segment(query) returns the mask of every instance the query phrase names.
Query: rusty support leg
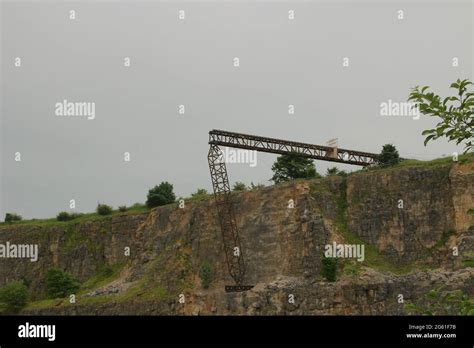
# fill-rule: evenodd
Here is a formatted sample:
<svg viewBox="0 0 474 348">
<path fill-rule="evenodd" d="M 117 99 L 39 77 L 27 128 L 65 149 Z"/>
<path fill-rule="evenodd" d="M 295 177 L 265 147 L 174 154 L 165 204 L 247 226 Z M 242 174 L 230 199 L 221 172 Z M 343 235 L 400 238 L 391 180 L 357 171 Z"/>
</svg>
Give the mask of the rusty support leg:
<svg viewBox="0 0 474 348">
<path fill-rule="evenodd" d="M 243 281 L 245 270 L 243 255 L 237 228 L 232 208 L 232 204 L 230 198 L 231 191 L 226 168 L 221 149 L 216 145 L 211 145 L 208 155 L 208 160 L 212 182 L 216 205 L 222 233 L 224 248 L 228 269 L 231 276 L 237 285 L 241 286 Z"/>
</svg>

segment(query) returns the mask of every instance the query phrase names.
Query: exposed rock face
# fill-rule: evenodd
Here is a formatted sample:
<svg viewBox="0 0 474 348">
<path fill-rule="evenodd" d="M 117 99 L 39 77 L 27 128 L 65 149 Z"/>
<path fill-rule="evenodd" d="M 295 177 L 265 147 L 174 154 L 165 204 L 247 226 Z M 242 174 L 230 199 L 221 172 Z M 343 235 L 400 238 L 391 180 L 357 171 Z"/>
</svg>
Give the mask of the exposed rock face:
<svg viewBox="0 0 474 348">
<path fill-rule="evenodd" d="M 106 264 L 114 264 L 128 261 L 124 254 L 124 247 L 130 245 L 133 235 L 139 226 L 145 221 L 148 214 L 138 214 L 140 215 L 118 216 L 74 224 L 57 224 L 53 226 L 24 226 L 20 225 L 13 227 L 0 227 L 0 244 L 8 241 L 13 244 L 37 244 L 39 249 L 39 257 L 37 262 L 32 262 L 28 259 L 12 258 L 0 259 L 0 286 L 14 280 L 24 280 L 29 283 L 34 295 L 43 288 L 43 278 L 46 271 L 51 267 L 55 267 L 66 270 L 81 281 L 85 281 L 99 270 L 100 266 Z"/>
<path fill-rule="evenodd" d="M 348 178 L 347 195 L 348 207 L 346 216 L 349 230 L 368 243 L 373 244 L 394 262 L 408 263 L 429 257 L 431 248 L 444 238 L 467 231 L 474 223 L 474 218 L 466 213 L 474 204 L 474 165 L 472 164 L 432 167 L 425 167 L 391 170 L 355 175 Z"/>
<path fill-rule="evenodd" d="M 444 286 L 445 290 L 460 290 L 472 298 L 474 294 L 474 269 L 470 268 L 451 272 L 432 272 L 414 273 L 404 276 L 397 277 L 372 271 L 365 272 L 359 279 L 347 279 L 333 283 L 312 281 L 296 277 L 278 277 L 272 282 L 258 284 L 249 292 L 225 294 L 221 289 L 206 291 L 196 291 L 189 295 L 184 305 L 175 300 L 157 300 L 133 298 L 126 302 L 112 300 L 107 302 L 79 305 L 70 305 L 26 310 L 24 314 L 49 315 L 86 315 L 90 314 L 109 315 L 230 315 L 401 315 L 406 314 L 404 303 L 398 303 L 398 295 L 403 295 L 404 301 L 411 302 L 423 296 L 430 290 Z M 290 295 L 294 296 L 294 304 L 288 301 Z"/>
<path fill-rule="evenodd" d="M 53 266 L 65 269 L 82 281 L 89 279 L 105 265 L 121 265 L 121 271 L 108 283 L 78 296 L 78 303 L 71 305 L 64 300 L 57 300 L 54 305 L 27 308 L 23 312 L 29 314 L 339 314 L 403 314 L 404 306 L 396 301 L 400 293 L 408 302 L 437 287 L 461 290 L 470 296 L 474 296 L 474 268 L 463 267 L 462 260 L 474 250 L 474 217 L 466 213 L 474 204 L 474 163 L 430 167 L 412 167 L 355 173 L 347 178 L 333 177 L 309 181 L 299 181 L 234 195 L 234 205 L 246 267 L 246 284 L 256 285 L 250 292 L 227 294 L 223 291 L 224 284 L 232 284 L 225 262 L 219 225 L 213 199 L 187 203 L 183 209 L 173 205 L 153 209 L 149 214 L 119 215 L 90 222 L 57 224 L 47 227 L 22 225 L 0 227 L 0 242 L 39 244 L 40 256 L 36 264 L 26 260 L 0 260 L 0 285 L 13 280 L 24 279 L 28 281 L 34 298 L 40 297 L 44 289 L 43 276 L 47 269 Z M 396 275 L 381 268 L 367 256 L 365 261 L 356 265 L 357 273 L 352 275 L 345 270 L 346 261 L 340 261 L 338 282 L 328 283 L 320 276 L 322 255 L 325 244 L 362 242 L 391 268 L 407 268 L 413 272 L 403 275 Z M 212 264 L 212 279 L 209 289 L 203 289 L 199 275 L 200 269 L 205 262 Z M 453 256 L 452 247 L 459 247 L 459 256 Z M 130 257 L 123 254 L 126 247 L 130 247 Z M 426 272 L 427 267 L 442 269 Z M 179 302 L 181 293 L 185 299 L 184 304 Z M 289 295 L 293 295 L 295 302 L 289 302 Z M 404 200 L 402 209 L 399 200 Z M 425 271 L 416 268 L 421 265 Z"/>
</svg>

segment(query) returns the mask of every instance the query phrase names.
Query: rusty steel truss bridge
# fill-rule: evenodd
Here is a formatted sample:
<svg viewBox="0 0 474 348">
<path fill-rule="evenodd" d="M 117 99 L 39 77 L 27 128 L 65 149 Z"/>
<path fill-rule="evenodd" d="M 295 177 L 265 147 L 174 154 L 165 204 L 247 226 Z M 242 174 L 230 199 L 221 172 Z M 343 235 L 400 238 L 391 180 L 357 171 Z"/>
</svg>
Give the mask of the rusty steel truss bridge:
<svg viewBox="0 0 474 348">
<path fill-rule="evenodd" d="M 223 154 L 219 146 L 230 147 L 282 155 L 289 154 L 296 154 L 313 159 L 363 166 L 374 165 L 378 163 L 378 154 L 338 148 L 336 147 L 316 145 L 251 135 L 218 130 L 211 130 L 209 134 L 210 149 L 208 155 L 208 160 L 215 199 L 222 235 L 226 260 L 229 272 L 236 285 L 224 287 L 227 292 L 247 291 L 254 286 L 244 285 L 245 265 L 238 231 L 232 207 L 231 196 L 231 190 Z"/>
</svg>

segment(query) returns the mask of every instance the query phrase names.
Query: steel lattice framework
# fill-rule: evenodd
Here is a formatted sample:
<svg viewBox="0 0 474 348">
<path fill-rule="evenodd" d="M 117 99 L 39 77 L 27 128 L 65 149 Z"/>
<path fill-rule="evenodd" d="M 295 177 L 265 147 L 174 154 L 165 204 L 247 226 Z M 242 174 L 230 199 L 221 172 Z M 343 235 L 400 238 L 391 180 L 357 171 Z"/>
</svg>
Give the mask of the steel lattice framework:
<svg viewBox="0 0 474 348">
<path fill-rule="evenodd" d="M 214 145 L 218 145 L 278 154 L 289 154 L 295 152 L 314 159 L 337 162 L 354 165 L 367 166 L 376 164 L 378 161 L 378 155 L 373 153 L 364 152 L 318 145 L 290 141 L 238 133 L 216 130 L 209 131 L 209 144 Z"/>
<path fill-rule="evenodd" d="M 208 159 L 216 205 L 222 233 L 226 260 L 230 274 L 237 284 L 241 285 L 244 275 L 245 270 L 240 241 L 230 198 L 231 191 L 226 168 L 222 152 L 219 147 L 215 145 L 211 145 L 208 155 Z"/>
<path fill-rule="evenodd" d="M 296 142 L 218 130 L 211 130 L 209 134 L 210 149 L 208 155 L 208 160 L 217 210 L 220 223 L 227 265 L 230 275 L 238 286 L 226 286 L 226 291 L 244 291 L 253 287 L 242 285 L 245 272 L 244 260 L 238 232 L 232 207 L 230 186 L 223 154 L 218 146 L 223 146 L 279 154 L 286 154 L 297 153 L 309 158 L 355 165 L 366 166 L 373 165 L 378 162 L 378 155 L 376 154 L 345 149 Z"/>
</svg>

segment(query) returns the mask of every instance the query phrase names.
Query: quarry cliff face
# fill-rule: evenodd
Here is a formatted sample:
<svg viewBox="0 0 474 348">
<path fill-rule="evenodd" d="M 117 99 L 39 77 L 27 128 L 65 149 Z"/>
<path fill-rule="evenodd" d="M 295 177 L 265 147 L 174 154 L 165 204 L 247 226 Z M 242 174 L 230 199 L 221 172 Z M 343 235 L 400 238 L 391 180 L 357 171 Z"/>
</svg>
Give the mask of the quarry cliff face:
<svg viewBox="0 0 474 348">
<path fill-rule="evenodd" d="M 5 225 L 0 228 L 0 242 L 38 244 L 39 256 L 37 263 L 24 259 L 4 259 L 0 261 L 0 285 L 16 280 L 23 280 L 29 284 L 33 303 L 23 310 L 24 314 L 152 314 L 166 315 L 260 314 L 266 315 L 297 314 L 403 314 L 407 312 L 406 304 L 415 302 L 431 290 L 460 291 L 470 298 L 474 297 L 474 217 L 467 212 L 474 207 L 474 163 L 422 166 L 357 172 L 346 177 L 336 176 L 319 179 L 293 182 L 234 194 L 232 199 L 245 262 L 245 284 L 254 285 L 252 290 L 239 293 L 224 293 L 224 285 L 233 284 L 227 270 L 217 215 L 213 198 L 186 202 L 183 209 L 174 204 L 157 208 L 145 213 L 115 215 L 91 221 L 45 224 Z M 44 273 L 51 267 L 58 267 L 71 273 L 84 284 L 73 305 L 66 299 L 44 300 Z M 336 281 L 330 282 L 321 276 L 323 253 L 333 244 L 363 245 L 365 250 L 363 262 L 352 258 L 338 258 Z M 207 286 L 203 284 L 202 265 L 208 265 L 211 270 Z"/>
</svg>

